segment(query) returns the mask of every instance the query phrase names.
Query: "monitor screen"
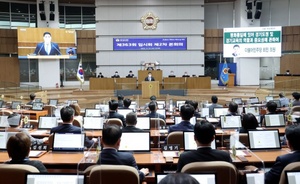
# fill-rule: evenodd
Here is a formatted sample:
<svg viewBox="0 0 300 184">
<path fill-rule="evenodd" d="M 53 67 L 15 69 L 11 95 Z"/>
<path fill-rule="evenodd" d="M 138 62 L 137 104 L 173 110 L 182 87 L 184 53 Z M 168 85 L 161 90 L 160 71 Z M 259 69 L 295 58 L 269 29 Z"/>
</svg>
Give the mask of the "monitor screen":
<svg viewBox="0 0 300 184">
<path fill-rule="evenodd" d="M 117 112 L 122 115 L 126 118 L 126 115 L 131 112 L 133 112 L 133 110 L 131 109 L 118 109 L 118 111 Z"/>
<path fill-rule="evenodd" d="M 18 107 L 18 105 L 20 109 L 21 101 L 12 101 L 11 108 L 13 109 L 17 109 Z"/>
<path fill-rule="evenodd" d="M 164 116 L 165 118 L 166 116 L 166 110 L 164 109 L 158 109 L 156 112 Z"/>
<path fill-rule="evenodd" d="M 246 107 L 245 110 L 246 115 L 247 113 L 251 113 L 256 116 L 260 114 L 260 112 L 259 107 Z"/>
<path fill-rule="evenodd" d="M 228 112 L 228 108 L 214 108 L 214 117 L 220 117 L 222 115 L 226 115 Z"/>
<path fill-rule="evenodd" d="M 2 131 L 4 132 L 0 132 L 0 150 L 6 150 L 6 145 L 9 138 L 19 132 L 6 132 Z"/>
<path fill-rule="evenodd" d="M 56 106 L 58 102 L 58 99 L 49 99 L 49 103 L 47 104 L 52 105 Z"/>
<path fill-rule="evenodd" d="M 257 97 L 250 97 L 249 99 L 249 103 L 254 104 L 258 104 L 259 102 L 259 98 Z"/>
<path fill-rule="evenodd" d="M 99 130 L 103 129 L 104 118 L 102 117 L 97 117 L 93 116 L 95 117 L 84 117 L 83 119 L 83 123 L 84 129 Z"/>
<path fill-rule="evenodd" d="M 186 151 L 195 150 L 197 149 L 197 145 L 194 139 L 194 132 L 183 132 L 184 144 L 184 150 Z M 211 148 L 214 149 L 216 149 L 216 143 L 215 139 L 214 139 L 211 144 Z"/>
<path fill-rule="evenodd" d="M 123 132 L 122 135 L 120 144 L 119 151 L 126 151 L 143 152 L 149 152 L 150 150 L 150 133 L 148 132 Z"/>
<path fill-rule="evenodd" d="M 176 106 L 178 109 L 181 105 L 185 104 L 185 101 L 176 101 Z"/>
<path fill-rule="evenodd" d="M 39 118 L 38 129 L 50 129 L 57 126 L 58 125 L 57 120 L 57 118 L 56 117 L 44 116 L 40 116 Z"/>
<path fill-rule="evenodd" d="M 177 116 L 173 117 L 175 118 L 174 121 L 175 119 L 175 124 L 179 124 L 182 120 L 182 118 Z M 196 124 L 196 117 L 192 117 L 190 120 L 190 123 L 194 125 Z"/>
<path fill-rule="evenodd" d="M 55 151 L 82 151 L 84 150 L 84 146 L 85 134 L 83 133 L 77 133 L 79 134 L 73 133 L 55 133 L 53 139 L 53 143 L 52 150 Z"/>
<path fill-rule="evenodd" d="M 76 104 L 78 104 L 78 100 L 67 100 L 67 105 Z"/>
<path fill-rule="evenodd" d="M 255 150 L 256 149 L 281 149 L 280 139 L 278 129 L 274 130 L 249 130 L 248 132 L 248 136 L 250 148 L 251 149 Z"/>
<path fill-rule="evenodd" d="M 33 110 L 39 111 L 43 110 L 43 106 L 44 106 L 43 102 L 33 102 L 32 109 Z"/>
<path fill-rule="evenodd" d="M 286 179 L 287 180 L 287 184 L 296 184 L 300 183 L 300 171 L 298 170 L 291 170 L 289 171 L 285 171 Z"/>
<path fill-rule="evenodd" d="M 284 115 L 282 114 L 267 114 L 263 117 L 265 117 L 265 126 L 268 127 L 278 127 L 285 126 L 285 122 Z"/>
<path fill-rule="evenodd" d="M 232 98 L 232 101 L 239 105 L 242 105 L 243 103 L 242 99 L 240 98 Z"/>
<path fill-rule="evenodd" d="M 85 117 L 94 117 L 92 116 L 100 117 L 101 115 L 101 111 L 98 109 L 85 109 Z"/>
<path fill-rule="evenodd" d="M 193 177 L 201 184 L 216 184 L 216 173 L 199 173 L 195 174 L 188 174 Z M 157 173 L 156 176 L 156 183 L 158 184 L 163 178 L 167 176 L 167 173 Z"/>
<path fill-rule="evenodd" d="M 260 183 L 263 184 L 264 182 L 264 173 L 246 173 L 246 176 L 247 184 L 256 184 Z"/>
<path fill-rule="evenodd" d="M 222 116 L 220 117 L 221 123 L 221 128 L 224 129 L 237 129 L 241 127 L 241 116 Z"/>
<path fill-rule="evenodd" d="M 268 102 L 274 100 L 273 97 L 274 96 L 266 96 L 265 98 L 266 102 Z"/>
<path fill-rule="evenodd" d="M 7 116 L 0 116 L 0 127 L 10 127 L 7 119 L 9 117 Z"/>
<path fill-rule="evenodd" d="M 95 104 L 95 109 L 100 109 L 101 112 L 108 112 L 109 110 L 109 105 L 101 104 Z"/>
<path fill-rule="evenodd" d="M 142 129 L 146 130 L 150 130 L 150 118 L 148 117 L 137 117 L 137 122 L 136 127 Z"/>
<path fill-rule="evenodd" d="M 26 176 L 26 184 L 27 184 L 50 183 L 48 182 L 55 184 L 61 183 L 74 184 L 84 184 L 84 175 L 79 174 L 61 173 L 27 173 Z"/>
<path fill-rule="evenodd" d="M 273 103 L 274 101 L 277 105 L 277 108 L 280 108 L 281 107 L 281 103 L 280 100 L 273 100 Z"/>
<path fill-rule="evenodd" d="M 18 58 L 21 59 L 77 59 L 76 44 L 77 46 L 76 31 L 74 30 L 63 29 L 47 28 L 18 28 Z"/>
</svg>

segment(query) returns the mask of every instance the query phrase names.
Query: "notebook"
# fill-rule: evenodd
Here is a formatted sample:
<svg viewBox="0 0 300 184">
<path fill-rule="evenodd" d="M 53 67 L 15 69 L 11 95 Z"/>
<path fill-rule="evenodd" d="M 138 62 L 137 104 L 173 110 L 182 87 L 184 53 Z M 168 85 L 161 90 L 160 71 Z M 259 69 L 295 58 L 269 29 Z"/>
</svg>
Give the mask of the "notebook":
<svg viewBox="0 0 300 184">
<path fill-rule="evenodd" d="M 43 102 L 33 102 L 32 106 L 32 110 L 38 111 L 42 111 L 43 109 L 43 104 L 44 106 Z"/>
<path fill-rule="evenodd" d="M 93 130 L 101 130 L 103 129 L 103 125 L 104 119 L 103 117 L 98 117 L 92 116 L 94 117 L 83 117 L 83 123 L 84 129 Z"/>
<path fill-rule="evenodd" d="M 249 103 L 252 104 L 258 104 L 259 102 L 259 98 L 257 97 L 250 97 L 249 99 Z"/>
<path fill-rule="evenodd" d="M 0 150 L 6 150 L 6 144 L 9 138 L 19 132 L 6 132 L 2 131 L 1 133 L 0 131 Z"/>
<path fill-rule="evenodd" d="M 222 116 L 220 117 L 221 123 L 221 128 L 224 129 L 239 129 L 241 126 L 241 116 Z"/>
<path fill-rule="evenodd" d="M 221 117 L 219 116 L 224 115 L 228 114 L 228 108 L 214 108 L 214 117 Z"/>
<path fill-rule="evenodd" d="M 298 170 L 292 170 L 290 171 L 285 171 L 286 179 L 286 183 L 289 184 L 296 184 L 300 183 L 300 171 Z"/>
<path fill-rule="evenodd" d="M 266 102 L 268 102 L 274 100 L 273 97 L 274 96 L 266 96 L 265 98 Z"/>
<path fill-rule="evenodd" d="M 133 110 L 131 109 L 118 109 L 118 111 L 117 112 L 122 115 L 126 118 L 126 115 L 131 112 L 133 112 Z"/>
<path fill-rule="evenodd" d="M 182 118 L 177 116 L 175 116 L 174 119 L 175 124 L 179 124 L 182 120 Z M 192 117 L 190 120 L 190 123 L 194 125 L 196 124 L 196 117 Z"/>
<path fill-rule="evenodd" d="M 150 132 L 123 132 L 122 135 L 120 144 L 119 151 L 125 151 L 142 152 L 150 152 Z"/>
<path fill-rule="evenodd" d="M 242 99 L 240 98 L 232 98 L 232 101 L 239 105 L 242 105 L 243 103 Z"/>
<path fill-rule="evenodd" d="M 246 173 L 246 178 L 247 184 L 264 184 L 264 173 Z"/>
<path fill-rule="evenodd" d="M 100 117 L 101 115 L 101 111 L 98 109 L 85 109 L 85 117 L 95 117 L 93 116 Z"/>
<path fill-rule="evenodd" d="M 50 183 L 48 182 L 55 184 L 61 183 L 74 184 L 84 184 L 85 182 L 85 178 L 83 174 L 79 174 L 61 173 L 27 173 L 26 176 L 26 183 L 24 184 L 31 184 L 46 183 Z"/>
<path fill-rule="evenodd" d="M 12 101 L 11 105 L 11 109 L 17 109 L 17 107 L 21 105 L 21 101 Z"/>
<path fill-rule="evenodd" d="M 246 107 L 245 110 L 246 115 L 247 113 L 251 113 L 256 116 L 260 114 L 259 107 Z"/>
<path fill-rule="evenodd" d="M 184 147 L 184 151 L 196 150 L 197 148 L 196 141 L 195 143 L 194 136 L 194 132 L 190 132 L 186 131 L 184 133 L 183 131 Z M 214 139 L 211 144 L 211 148 L 214 149 L 216 149 L 216 143 L 215 139 Z"/>
<path fill-rule="evenodd" d="M 53 137 L 53 142 L 52 151 L 74 151 L 74 152 L 78 151 L 82 151 L 84 150 L 84 146 L 85 134 L 83 133 L 55 133 Z"/>
<path fill-rule="evenodd" d="M 252 150 L 260 150 L 277 149 L 281 149 L 280 138 L 278 129 L 274 130 L 250 130 L 248 131 L 249 147 Z"/>
<path fill-rule="evenodd" d="M 136 128 L 138 128 L 146 130 L 150 130 L 150 117 L 137 117 L 137 121 Z"/>
<path fill-rule="evenodd" d="M 216 181 L 217 176 L 216 178 L 216 173 L 199 173 L 195 174 L 188 174 L 193 177 L 201 184 L 214 184 L 218 183 Z M 167 173 L 156 173 L 156 183 L 158 184 L 163 178 L 167 176 Z"/>
<path fill-rule="evenodd" d="M 57 106 L 58 100 L 59 99 L 49 99 L 49 100 L 48 104 L 51 105 Z"/>
<path fill-rule="evenodd" d="M 285 126 L 285 119 L 283 114 L 267 114 L 264 116 L 265 120 L 265 126 L 268 127 L 280 127 Z"/>
<path fill-rule="evenodd" d="M 57 120 L 57 118 L 56 117 L 44 116 L 40 116 L 39 118 L 38 129 L 42 129 L 49 130 L 52 128 L 57 126 L 58 125 Z"/>
<path fill-rule="evenodd" d="M 10 127 L 9 124 L 7 120 L 8 116 L 0 116 L 0 127 Z"/>
</svg>

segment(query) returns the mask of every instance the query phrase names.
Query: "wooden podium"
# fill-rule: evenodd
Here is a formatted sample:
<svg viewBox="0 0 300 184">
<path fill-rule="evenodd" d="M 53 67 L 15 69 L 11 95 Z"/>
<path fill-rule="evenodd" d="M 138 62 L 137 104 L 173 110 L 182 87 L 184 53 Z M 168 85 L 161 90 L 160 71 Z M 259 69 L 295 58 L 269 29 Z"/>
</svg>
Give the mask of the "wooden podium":
<svg viewBox="0 0 300 184">
<path fill-rule="evenodd" d="M 228 87 L 232 87 L 235 86 L 235 74 L 233 73 L 229 73 Z"/>
<path fill-rule="evenodd" d="M 149 98 L 153 95 L 156 95 L 154 96 L 159 97 L 159 81 L 142 81 L 142 98 Z"/>
</svg>

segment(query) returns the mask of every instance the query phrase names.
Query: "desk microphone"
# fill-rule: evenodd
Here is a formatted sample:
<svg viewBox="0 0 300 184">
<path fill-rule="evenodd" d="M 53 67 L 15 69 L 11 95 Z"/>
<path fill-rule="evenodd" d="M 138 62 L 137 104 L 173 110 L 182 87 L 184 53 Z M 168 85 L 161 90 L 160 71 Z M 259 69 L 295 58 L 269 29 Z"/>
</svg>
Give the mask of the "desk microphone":
<svg viewBox="0 0 300 184">
<path fill-rule="evenodd" d="M 42 46 L 37 53 L 37 55 L 41 55 L 40 54 L 41 49 L 45 46 L 44 45 L 43 43 Z"/>
<path fill-rule="evenodd" d="M 62 55 L 61 51 L 53 44 L 50 45 L 53 45 L 54 49 L 59 52 L 59 55 Z"/>
</svg>

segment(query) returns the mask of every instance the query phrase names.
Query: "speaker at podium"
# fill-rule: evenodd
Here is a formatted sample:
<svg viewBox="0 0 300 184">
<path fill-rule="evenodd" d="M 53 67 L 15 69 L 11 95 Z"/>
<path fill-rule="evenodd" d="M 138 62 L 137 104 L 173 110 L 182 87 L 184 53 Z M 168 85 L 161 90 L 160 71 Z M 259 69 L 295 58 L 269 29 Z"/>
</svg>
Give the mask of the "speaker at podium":
<svg viewBox="0 0 300 184">
<path fill-rule="evenodd" d="M 148 100 L 151 96 L 156 95 L 154 96 L 159 97 L 159 81 L 142 81 L 142 98 L 148 98 Z"/>
</svg>

